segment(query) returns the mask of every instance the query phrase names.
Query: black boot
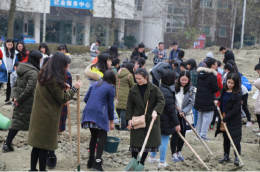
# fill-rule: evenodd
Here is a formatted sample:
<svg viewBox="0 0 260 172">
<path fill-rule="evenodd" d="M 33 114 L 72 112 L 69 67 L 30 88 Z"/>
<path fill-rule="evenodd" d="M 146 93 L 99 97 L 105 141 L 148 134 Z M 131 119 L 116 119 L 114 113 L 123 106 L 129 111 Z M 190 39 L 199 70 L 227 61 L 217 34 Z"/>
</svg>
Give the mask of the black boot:
<svg viewBox="0 0 260 172">
<path fill-rule="evenodd" d="M 51 169 L 55 168 L 57 163 L 57 158 L 54 151 L 48 151 L 47 166 Z"/>
<path fill-rule="evenodd" d="M 234 165 L 239 166 L 239 160 L 237 156 L 236 156 L 234 161 Z"/>
<path fill-rule="evenodd" d="M 92 169 L 96 170 L 97 171 L 104 171 L 102 167 L 102 164 L 103 160 L 102 160 L 99 162 L 97 162 L 97 158 L 96 160 L 92 165 Z"/>
<path fill-rule="evenodd" d="M 8 143 L 5 141 L 3 146 L 2 151 L 3 153 L 8 152 L 14 151 L 13 146 L 12 148 L 12 144 Z"/>
<path fill-rule="evenodd" d="M 89 157 L 88 164 L 87 163 L 87 168 L 90 169 L 92 168 L 92 164 L 95 162 L 95 158 L 93 157 Z"/>
<path fill-rule="evenodd" d="M 39 170 L 37 169 L 33 170 L 29 170 L 29 172 L 32 171 L 32 172 L 37 171 Z"/>
<path fill-rule="evenodd" d="M 220 160 L 219 159 L 219 163 L 225 163 L 223 162 L 229 163 L 230 162 L 229 155 L 230 154 L 225 154 L 223 158 Z"/>
</svg>

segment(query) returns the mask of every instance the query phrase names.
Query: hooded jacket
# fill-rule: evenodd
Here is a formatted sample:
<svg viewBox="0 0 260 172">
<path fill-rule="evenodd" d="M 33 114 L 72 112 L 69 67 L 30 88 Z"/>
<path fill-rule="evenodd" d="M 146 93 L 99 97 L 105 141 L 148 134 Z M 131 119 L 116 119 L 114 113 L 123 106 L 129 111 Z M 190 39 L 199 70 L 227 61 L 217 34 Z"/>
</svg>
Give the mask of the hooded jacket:
<svg viewBox="0 0 260 172">
<path fill-rule="evenodd" d="M 118 109 L 126 110 L 127 101 L 128 97 L 129 90 L 131 89 L 134 84 L 134 80 L 133 76 L 129 71 L 129 70 L 125 68 L 121 68 L 118 73 L 117 75 L 116 90 L 116 98 L 117 102 L 116 107 Z"/>
<path fill-rule="evenodd" d="M 214 111 L 216 108 L 214 104 L 215 97 L 215 93 L 219 91 L 219 89 L 217 79 L 217 71 L 216 71 L 213 69 L 211 69 L 203 67 L 199 67 L 197 70 L 197 91 L 194 108 L 199 111 L 203 111 L 205 112 L 210 111 Z"/>
<path fill-rule="evenodd" d="M 152 68 L 152 72 L 155 78 L 159 81 L 162 77 L 163 72 L 168 69 L 171 69 L 171 65 L 169 63 L 165 62 L 161 62 L 159 63 Z"/>
<path fill-rule="evenodd" d="M 17 98 L 17 103 L 20 105 L 14 107 L 13 113 L 12 124 L 11 128 L 17 130 L 28 131 L 30 122 L 30 118 L 34 99 L 34 94 L 36 87 L 36 86 L 39 70 L 29 63 L 20 63 L 20 64 L 17 69 L 17 73 L 18 77 L 12 89 L 12 98 Z"/>
</svg>

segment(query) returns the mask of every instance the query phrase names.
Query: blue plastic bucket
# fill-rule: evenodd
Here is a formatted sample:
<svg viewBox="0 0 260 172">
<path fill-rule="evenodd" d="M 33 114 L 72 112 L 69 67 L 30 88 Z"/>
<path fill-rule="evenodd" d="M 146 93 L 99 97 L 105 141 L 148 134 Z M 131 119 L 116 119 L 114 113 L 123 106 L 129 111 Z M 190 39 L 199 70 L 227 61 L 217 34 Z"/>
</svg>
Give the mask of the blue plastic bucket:
<svg viewBox="0 0 260 172">
<path fill-rule="evenodd" d="M 11 126 L 11 120 L 8 118 L 4 116 L 0 113 L 0 129 L 6 130 L 10 128 L 9 127 Z"/>
<path fill-rule="evenodd" d="M 109 153 L 113 153 L 117 152 L 118 147 L 121 140 L 122 139 L 120 139 L 116 137 L 108 136 L 106 142 L 105 146 L 104 151 Z"/>
</svg>

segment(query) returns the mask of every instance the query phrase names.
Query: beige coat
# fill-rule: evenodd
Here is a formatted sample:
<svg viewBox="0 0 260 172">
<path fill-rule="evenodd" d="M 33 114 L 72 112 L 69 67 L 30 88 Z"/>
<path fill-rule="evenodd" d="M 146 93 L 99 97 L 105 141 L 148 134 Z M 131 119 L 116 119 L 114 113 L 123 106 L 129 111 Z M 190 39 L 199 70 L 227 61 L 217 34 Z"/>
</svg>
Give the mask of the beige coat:
<svg viewBox="0 0 260 172">
<path fill-rule="evenodd" d="M 258 94 L 257 100 L 256 100 L 254 113 L 258 115 L 260 115 L 260 94 Z M 253 82 L 253 84 L 260 92 L 260 78 L 259 78 Z"/>
</svg>

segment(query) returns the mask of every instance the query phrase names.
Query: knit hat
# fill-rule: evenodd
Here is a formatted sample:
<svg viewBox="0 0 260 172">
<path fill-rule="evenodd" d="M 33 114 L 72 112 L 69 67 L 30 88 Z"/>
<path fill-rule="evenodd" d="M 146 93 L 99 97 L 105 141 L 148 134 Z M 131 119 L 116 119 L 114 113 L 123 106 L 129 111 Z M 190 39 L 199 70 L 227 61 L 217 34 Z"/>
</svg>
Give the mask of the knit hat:
<svg viewBox="0 0 260 172">
<path fill-rule="evenodd" d="M 213 56 L 212 52 L 208 52 L 210 53 L 207 53 L 206 58 L 213 58 Z"/>
<path fill-rule="evenodd" d="M 142 43 L 141 42 L 138 46 L 138 48 L 145 48 L 145 45 Z"/>
</svg>

